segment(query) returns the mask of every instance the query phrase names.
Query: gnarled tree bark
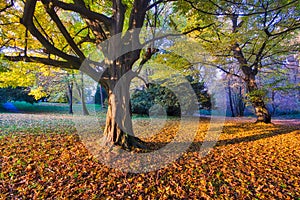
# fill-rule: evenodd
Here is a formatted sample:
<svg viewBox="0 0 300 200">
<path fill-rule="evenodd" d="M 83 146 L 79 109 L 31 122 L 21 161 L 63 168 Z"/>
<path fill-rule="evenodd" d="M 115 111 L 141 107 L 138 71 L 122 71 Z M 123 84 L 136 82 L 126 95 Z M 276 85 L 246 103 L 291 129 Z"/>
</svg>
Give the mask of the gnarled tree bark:
<svg viewBox="0 0 300 200">
<path fill-rule="evenodd" d="M 233 53 L 235 58 L 237 59 L 241 69 L 244 74 L 244 78 L 248 92 L 249 93 L 251 97 L 250 99 L 251 103 L 254 108 L 256 117 L 257 117 L 257 122 L 271 123 L 271 115 L 268 109 L 267 108 L 262 95 L 256 94 L 259 89 L 256 82 L 256 78 L 255 78 L 258 72 L 257 66 L 253 68 L 249 66 L 247 61 L 244 56 L 242 51 L 238 44 L 235 44 L 232 48 Z"/>
</svg>

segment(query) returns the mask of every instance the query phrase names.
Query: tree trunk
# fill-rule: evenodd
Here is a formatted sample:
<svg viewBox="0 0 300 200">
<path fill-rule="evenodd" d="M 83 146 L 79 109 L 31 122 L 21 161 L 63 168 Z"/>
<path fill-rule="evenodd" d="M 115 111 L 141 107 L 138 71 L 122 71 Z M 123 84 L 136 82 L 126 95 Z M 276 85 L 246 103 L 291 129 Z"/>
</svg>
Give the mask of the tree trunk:
<svg viewBox="0 0 300 200">
<path fill-rule="evenodd" d="M 80 86 L 76 81 L 76 80 L 74 76 L 74 74 L 72 74 L 73 76 L 74 82 L 79 96 L 81 100 L 82 110 L 82 114 L 85 115 L 89 115 L 88 109 L 87 109 L 85 100 L 84 85 L 83 74 L 84 73 L 80 72 Z"/>
<path fill-rule="evenodd" d="M 257 95 L 258 89 L 255 78 L 258 72 L 258 62 L 260 58 L 262 51 L 265 46 L 265 43 L 261 48 L 261 52 L 256 55 L 256 60 L 250 67 L 248 61 L 245 57 L 241 48 L 238 43 L 236 43 L 230 47 L 233 53 L 233 57 L 238 61 L 240 68 L 245 76 L 245 80 L 248 91 L 250 94 L 250 100 L 255 110 L 255 113 L 257 117 L 257 122 L 271 123 L 271 116 L 268 110 L 265 105 L 262 95 Z M 238 19 L 239 15 L 235 14 L 234 13 L 231 17 L 232 23 L 232 32 L 235 33 L 238 31 L 239 24 L 238 23 Z"/>
<path fill-rule="evenodd" d="M 250 100 L 254 108 L 256 116 L 257 116 L 257 122 L 271 123 L 271 116 L 264 102 L 263 97 L 259 92 L 258 86 L 257 86 L 255 77 L 258 72 L 257 66 L 254 66 L 254 68 L 250 67 L 249 66 L 247 61 L 244 56 L 242 51 L 238 44 L 236 42 L 236 44 L 232 46 L 232 49 L 234 56 L 238 61 L 241 69 L 245 76 L 244 80 L 245 80 L 248 91 L 250 95 Z"/>
<path fill-rule="evenodd" d="M 229 76 L 228 83 L 228 89 L 229 101 L 231 112 L 231 117 L 235 117 L 233 106 L 232 98 L 231 87 L 230 77 Z"/>
<path fill-rule="evenodd" d="M 257 121 L 255 122 L 271 123 L 271 115 L 265 104 L 263 99 L 263 95 L 259 94 L 258 92 L 258 88 L 255 79 L 255 75 L 253 74 L 249 74 L 251 75 L 247 77 L 246 82 L 247 88 L 250 95 L 250 100 L 253 106 L 255 111 L 255 115 L 257 116 Z"/>
<path fill-rule="evenodd" d="M 83 115 L 89 115 L 88 108 L 87 110 L 85 99 L 84 93 L 84 89 L 82 88 L 81 96 L 82 110 Z"/>
<path fill-rule="evenodd" d="M 73 88 L 73 83 L 68 81 L 68 95 L 69 109 L 69 114 L 73 114 L 73 90 L 72 92 Z"/>
<path fill-rule="evenodd" d="M 240 117 L 244 116 L 244 113 L 245 105 L 243 101 L 242 88 L 243 87 L 238 86 L 237 90 L 239 91 L 235 94 L 235 103 L 236 113 L 238 117 Z"/>
<path fill-rule="evenodd" d="M 121 146 L 123 149 L 130 150 L 133 148 L 142 148 L 142 149 L 146 148 L 142 141 L 138 138 L 134 136 L 132 125 L 130 102 L 129 83 L 119 80 L 121 84 L 117 84 L 114 88 L 114 90 L 108 89 L 108 108 L 106 118 L 106 123 L 104 131 L 104 137 L 105 145 L 110 147 L 114 145 Z"/>
<path fill-rule="evenodd" d="M 102 88 L 101 84 L 99 84 L 100 96 L 100 97 L 101 111 L 104 107 L 104 101 L 103 97 Z"/>
<path fill-rule="evenodd" d="M 88 109 L 87 109 L 85 100 L 84 85 L 83 74 L 81 71 L 81 93 L 80 98 L 81 96 L 82 109 L 83 115 L 89 115 Z"/>
</svg>

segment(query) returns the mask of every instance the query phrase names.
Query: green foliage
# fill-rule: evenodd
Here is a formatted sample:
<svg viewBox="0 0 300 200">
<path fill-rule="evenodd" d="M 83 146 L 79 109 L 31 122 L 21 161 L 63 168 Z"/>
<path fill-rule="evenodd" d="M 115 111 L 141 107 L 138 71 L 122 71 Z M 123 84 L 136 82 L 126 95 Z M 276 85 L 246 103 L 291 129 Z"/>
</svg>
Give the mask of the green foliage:
<svg viewBox="0 0 300 200">
<path fill-rule="evenodd" d="M 149 84 L 147 88 L 141 90 L 137 90 L 132 94 L 131 99 L 132 111 L 133 113 L 149 115 L 150 110 L 155 113 L 159 113 L 161 108 L 170 116 L 180 116 L 181 114 L 180 106 L 182 106 L 179 101 L 175 94 L 168 88 L 162 85 L 154 84 Z M 193 89 L 197 98 L 199 104 L 199 108 L 204 109 L 211 109 L 211 98 L 206 89 L 204 83 L 195 81 L 191 76 L 187 77 Z M 180 94 L 187 95 L 184 91 L 180 91 Z M 176 87 L 180 88 L 180 84 Z M 187 104 L 189 102 L 184 102 Z"/>
<path fill-rule="evenodd" d="M 10 102 L 15 101 L 24 101 L 32 104 L 33 103 L 37 102 L 37 99 L 34 98 L 34 96 L 30 95 L 30 90 L 29 88 L 19 87 L 14 88 L 10 87 L 6 87 L 8 88 L 0 88 L 0 103 Z"/>
<path fill-rule="evenodd" d="M 132 112 L 135 113 L 140 114 L 144 114 L 149 115 L 150 110 L 154 112 L 153 114 L 159 115 L 165 113 L 161 113 L 162 111 L 158 108 L 162 108 L 169 116 L 180 116 L 180 106 L 177 98 L 173 92 L 169 89 L 165 87 L 159 85 L 153 84 L 149 84 L 148 88 L 143 90 L 137 90 L 132 94 L 131 99 Z"/>
<path fill-rule="evenodd" d="M 252 102 L 256 102 L 258 103 L 263 100 L 267 100 L 267 98 L 268 90 L 263 88 L 264 89 L 258 89 L 253 91 L 246 94 L 246 98 L 249 102 L 248 103 Z"/>
</svg>

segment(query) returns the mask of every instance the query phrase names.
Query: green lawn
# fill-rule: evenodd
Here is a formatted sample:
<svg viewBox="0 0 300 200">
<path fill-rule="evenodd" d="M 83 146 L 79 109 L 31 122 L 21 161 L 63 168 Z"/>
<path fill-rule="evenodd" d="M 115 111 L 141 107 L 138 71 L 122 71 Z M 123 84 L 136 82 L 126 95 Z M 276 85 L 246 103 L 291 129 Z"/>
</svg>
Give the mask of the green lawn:
<svg viewBox="0 0 300 200">
<path fill-rule="evenodd" d="M 11 102 L 20 113 L 41 113 L 60 114 L 68 114 L 69 110 L 69 105 L 65 103 L 50 103 L 44 102 L 36 103 L 32 104 L 24 102 Z M 97 104 L 87 104 L 87 106 L 88 110 L 92 110 L 97 112 L 101 111 L 101 106 Z M 74 112 L 80 114 L 82 107 L 80 104 L 77 104 L 73 105 Z M 0 112 L 1 112 L 5 113 L 10 112 L 4 108 L 3 104 L 1 105 L 0 103 Z"/>
</svg>

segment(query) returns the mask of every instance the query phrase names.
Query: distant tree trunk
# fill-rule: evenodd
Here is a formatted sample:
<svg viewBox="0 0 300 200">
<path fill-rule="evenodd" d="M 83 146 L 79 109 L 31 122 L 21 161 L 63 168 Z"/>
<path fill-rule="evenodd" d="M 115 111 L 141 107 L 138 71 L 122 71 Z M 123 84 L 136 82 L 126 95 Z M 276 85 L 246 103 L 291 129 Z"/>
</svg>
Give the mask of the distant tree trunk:
<svg viewBox="0 0 300 200">
<path fill-rule="evenodd" d="M 84 73 L 80 72 L 80 85 L 77 83 L 75 78 L 73 78 L 74 80 L 74 82 L 76 86 L 77 91 L 81 101 L 82 109 L 82 114 L 85 115 L 89 115 L 88 109 L 87 109 L 85 100 L 84 85 L 83 74 Z M 73 75 L 74 77 L 74 74 Z"/>
<path fill-rule="evenodd" d="M 81 75 L 81 97 L 82 109 L 83 115 L 89 115 L 88 108 L 87 110 L 85 99 L 84 84 L 83 77 L 83 73 L 81 72 L 80 71 Z"/>
<path fill-rule="evenodd" d="M 277 107 L 275 101 L 275 97 L 276 93 L 275 90 L 272 90 L 271 94 L 272 104 L 271 103 L 272 107 L 272 115 L 275 115 L 276 113 L 276 109 Z"/>
<path fill-rule="evenodd" d="M 242 91 L 242 87 L 240 86 L 236 89 L 238 89 L 238 91 L 236 95 L 235 102 L 236 113 L 238 117 L 244 116 L 245 105 L 243 101 Z"/>
<path fill-rule="evenodd" d="M 68 93 L 67 97 L 68 95 L 69 110 L 69 114 L 73 114 L 73 90 L 72 92 L 73 88 L 73 83 L 69 81 L 68 81 L 67 85 L 68 89 Z"/>
<path fill-rule="evenodd" d="M 82 110 L 83 115 L 89 115 L 89 113 L 86 105 L 84 92 L 82 91 L 81 95 L 82 94 L 81 96 Z"/>
<path fill-rule="evenodd" d="M 104 107 L 104 101 L 103 97 L 102 88 L 101 84 L 99 84 L 100 95 L 100 99 L 101 109 L 105 108 Z"/>
<path fill-rule="evenodd" d="M 228 83 L 228 91 L 229 101 L 231 113 L 232 118 L 233 117 L 235 117 L 235 115 L 233 107 L 232 93 L 231 88 L 231 83 L 230 78 L 229 76 Z"/>
</svg>

